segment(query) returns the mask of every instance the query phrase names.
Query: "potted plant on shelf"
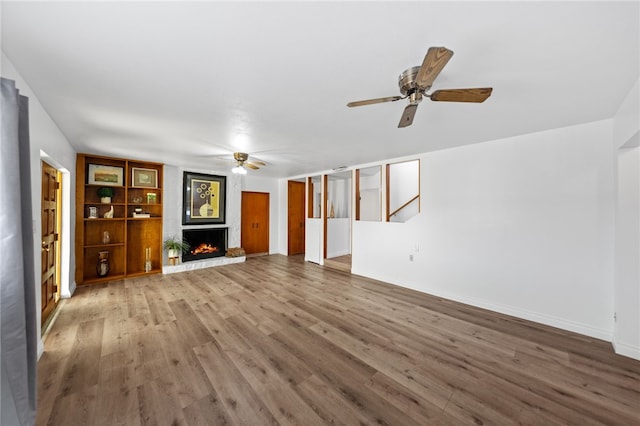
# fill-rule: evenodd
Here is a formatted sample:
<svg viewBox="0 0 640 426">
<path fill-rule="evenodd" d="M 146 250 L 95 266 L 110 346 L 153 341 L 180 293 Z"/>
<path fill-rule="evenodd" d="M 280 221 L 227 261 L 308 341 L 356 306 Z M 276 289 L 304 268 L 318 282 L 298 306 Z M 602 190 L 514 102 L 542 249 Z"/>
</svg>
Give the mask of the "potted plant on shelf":
<svg viewBox="0 0 640 426">
<path fill-rule="evenodd" d="M 173 236 L 164 240 L 163 244 L 163 248 L 167 253 L 168 259 L 170 265 L 175 265 L 181 253 L 185 253 L 189 251 L 190 247 L 189 243 L 185 240 Z"/>
<path fill-rule="evenodd" d="M 100 187 L 97 192 L 100 199 L 101 203 L 107 203 L 105 204 L 111 203 L 111 198 L 113 197 L 114 193 L 114 192 L 113 188 L 105 187 Z"/>
</svg>

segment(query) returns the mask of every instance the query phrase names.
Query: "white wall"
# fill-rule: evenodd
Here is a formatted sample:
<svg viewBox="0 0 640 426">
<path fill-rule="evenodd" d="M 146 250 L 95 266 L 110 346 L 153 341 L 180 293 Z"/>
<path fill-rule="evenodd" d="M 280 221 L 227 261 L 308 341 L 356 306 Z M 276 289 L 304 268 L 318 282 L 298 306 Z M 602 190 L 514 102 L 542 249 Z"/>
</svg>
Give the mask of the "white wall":
<svg viewBox="0 0 640 426">
<path fill-rule="evenodd" d="M 381 195 L 381 167 L 377 165 L 376 169 L 379 170 L 373 175 L 367 176 L 362 173 L 360 175 L 360 220 L 365 221 L 379 221 L 382 219 L 381 200 L 382 196 Z"/>
<path fill-rule="evenodd" d="M 617 167 L 617 195 L 615 233 L 615 271 L 614 306 L 616 318 L 613 343 L 617 353 L 640 359 L 640 89 L 637 81 L 622 104 L 614 119 L 614 145 L 617 149 L 614 154 Z"/>
<path fill-rule="evenodd" d="M 615 274 L 615 301 L 616 323 L 613 342 L 617 353 L 640 359 L 640 149 L 637 144 L 635 147 L 620 149 L 618 153 L 618 193 L 616 223 L 616 240 L 615 251 L 616 255 Z"/>
<path fill-rule="evenodd" d="M 352 272 L 393 283 L 436 295 L 597 337 L 610 340 L 613 326 L 613 263 L 614 171 L 612 157 L 612 119 L 598 122 L 421 155 L 421 185 L 422 213 L 405 223 L 355 222 L 353 231 Z"/>
<path fill-rule="evenodd" d="M 75 233 L 72 217 L 75 211 L 75 174 L 76 152 L 40 103 L 33 91 L 15 68 L 8 57 L 2 51 L 1 76 L 15 81 L 20 93 L 29 98 L 29 118 L 30 140 L 31 170 L 31 191 L 33 214 L 34 262 L 35 266 L 37 317 L 38 337 L 41 333 L 40 322 L 41 284 L 40 286 L 41 268 L 41 202 L 41 158 L 46 160 L 51 165 L 63 171 L 63 195 L 62 216 L 63 220 L 61 257 L 62 261 L 61 292 L 62 297 L 70 297 L 75 289 L 74 275 L 75 265 L 74 247 Z M 39 337 L 38 342 L 39 356 L 43 351 L 43 344 Z"/>
<path fill-rule="evenodd" d="M 323 219 L 317 218 L 307 218 L 305 224 L 305 261 L 307 261 L 322 265 L 324 262 L 324 258 L 323 251 L 324 253 L 323 227 L 324 229 Z"/>
<path fill-rule="evenodd" d="M 352 222 L 351 218 L 329 218 L 327 221 L 327 258 L 330 258 L 347 255 L 351 253 L 351 237 L 350 226 Z"/>
<path fill-rule="evenodd" d="M 623 101 L 614 118 L 614 130 L 613 134 L 614 140 L 614 147 L 618 148 L 627 143 L 640 129 L 640 78 L 631 89 Z"/>
</svg>

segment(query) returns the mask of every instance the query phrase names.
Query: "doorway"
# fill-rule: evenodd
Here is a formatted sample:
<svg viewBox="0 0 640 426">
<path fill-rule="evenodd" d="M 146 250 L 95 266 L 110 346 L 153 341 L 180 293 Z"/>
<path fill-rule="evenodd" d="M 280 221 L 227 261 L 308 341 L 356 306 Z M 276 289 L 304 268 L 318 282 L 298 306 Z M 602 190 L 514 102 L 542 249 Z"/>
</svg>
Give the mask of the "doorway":
<svg viewBox="0 0 640 426">
<path fill-rule="evenodd" d="M 344 171 L 325 176 L 325 197 L 326 201 L 324 235 L 324 245 L 325 249 L 324 256 L 324 265 L 330 267 L 346 271 L 351 271 L 351 234 L 352 212 L 352 171 Z"/>
<path fill-rule="evenodd" d="M 305 181 L 288 181 L 288 256 L 305 253 Z"/>
<path fill-rule="evenodd" d="M 50 318 L 56 307 L 60 297 L 60 267 L 61 263 L 60 248 L 61 210 L 61 175 L 59 171 L 49 164 L 42 161 L 41 219 L 42 217 L 41 231 L 41 330 L 46 330 L 44 326 Z"/>
</svg>

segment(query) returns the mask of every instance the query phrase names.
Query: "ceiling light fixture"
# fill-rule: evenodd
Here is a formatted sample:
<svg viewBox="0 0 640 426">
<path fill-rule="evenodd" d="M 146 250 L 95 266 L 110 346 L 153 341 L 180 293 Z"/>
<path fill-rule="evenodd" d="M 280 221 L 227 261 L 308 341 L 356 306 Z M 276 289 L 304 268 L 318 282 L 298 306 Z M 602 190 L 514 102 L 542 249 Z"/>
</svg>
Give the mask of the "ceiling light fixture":
<svg viewBox="0 0 640 426">
<path fill-rule="evenodd" d="M 247 171 L 242 165 L 238 164 L 232 168 L 232 173 L 236 174 L 245 175 L 247 174 Z"/>
</svg>

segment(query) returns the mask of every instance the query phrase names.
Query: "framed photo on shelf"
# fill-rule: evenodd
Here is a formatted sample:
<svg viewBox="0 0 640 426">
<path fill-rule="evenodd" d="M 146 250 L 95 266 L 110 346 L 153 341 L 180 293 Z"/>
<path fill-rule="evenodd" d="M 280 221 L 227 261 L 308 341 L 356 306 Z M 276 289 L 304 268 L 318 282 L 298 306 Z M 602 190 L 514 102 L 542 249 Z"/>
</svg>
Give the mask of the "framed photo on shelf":
<svg viewBox="0 0 640 426">
<path fill-rule="evenodd" d="M 183 225 L 192 224 L 225 224 L 225 219 L 226 176 L 209 175 L 205 174 L 195 173 L 185 171 L 183 177 Z"/>
<path fill-rule="evenodd" d="M 154 169 L 137 168 L 133 167 L 132 170 L 132 187 L 157 188 L 158 182 L 158 171 Z"/>
<path fill-rule="evenodd" d="M 94 164 L 89 164 L 88 169 L 87 184 L 93 184 L 109 186 L 123 186 L 124 168 L 120 167 Z"/>
</svg>

